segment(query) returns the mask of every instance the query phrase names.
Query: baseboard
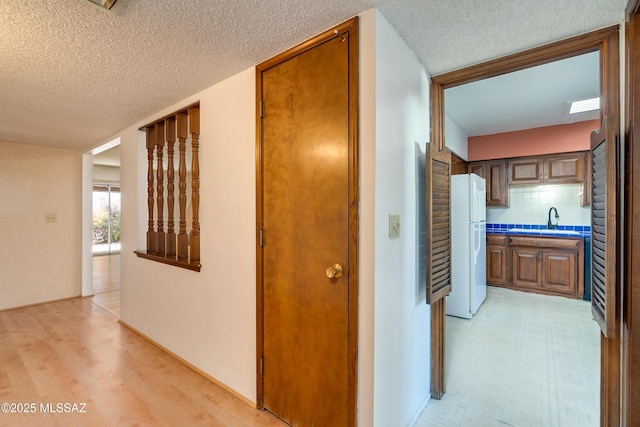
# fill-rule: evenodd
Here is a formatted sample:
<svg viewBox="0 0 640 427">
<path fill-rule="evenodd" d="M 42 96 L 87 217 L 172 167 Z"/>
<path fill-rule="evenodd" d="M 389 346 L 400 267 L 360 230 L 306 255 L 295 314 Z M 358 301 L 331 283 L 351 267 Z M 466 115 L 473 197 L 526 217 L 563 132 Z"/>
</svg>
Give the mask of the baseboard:
<svg viewBox="0 0 640 427">
<path fill-rule="evenodd" d="M 177 360 L 195 372 L 223 389 L 253 408 L 256 408 L 256 403 L 247 398 L 225 384 L 193 365 L 181 357 L 166 348 L 141 332 L 121 320 L 117 320 L 121 325 L 138 335 L 153 345 Z"/>
<path fill-rule="evenodd" d="M 48 301 L 44 301 L 36 303 L 19 306 L 12 307 L 0 309 L 0 312 L 4 312 L 8 311 L 21 309 L 38 306 L 46 304 L 61 302 L 76 299 L 82 298 L 81 294 L 76 296 L 72 296 L 70 297 L 53 300 Z"/>
</svg>

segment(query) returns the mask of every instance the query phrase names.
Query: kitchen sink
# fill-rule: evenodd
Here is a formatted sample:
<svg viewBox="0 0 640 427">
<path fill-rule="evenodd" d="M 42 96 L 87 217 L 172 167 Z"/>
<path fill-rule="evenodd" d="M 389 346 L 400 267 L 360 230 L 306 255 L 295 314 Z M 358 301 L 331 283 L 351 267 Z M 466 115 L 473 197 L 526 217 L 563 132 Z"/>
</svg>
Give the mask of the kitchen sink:
<svg viewBox="0 0 640 427">
<path fill-rule="evenodd" d="M 508 230 L 510 232 L 536 233 L 547 234 L 552 234 L 575 235 L 581 235 L 581 233 L 577 231 L 571 230 L 547 229 L 531 229 L 517 228 L 513 228 Z"/>
</svg>

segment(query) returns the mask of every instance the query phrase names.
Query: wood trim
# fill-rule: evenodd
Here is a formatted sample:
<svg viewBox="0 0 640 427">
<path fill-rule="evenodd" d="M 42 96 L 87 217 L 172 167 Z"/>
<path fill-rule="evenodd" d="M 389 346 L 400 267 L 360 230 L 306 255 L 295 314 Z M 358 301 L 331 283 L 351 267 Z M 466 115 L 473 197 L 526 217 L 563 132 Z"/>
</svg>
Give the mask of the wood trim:
<svg viewBox="0 0 640 427">
<path fill-rule="evenodd" d="M 256 234 L 255 238 L 256 246 L 256 366 L 255 370 L 256 378 L 256 408 L 260 410 L 264 410 L 264 379 L 262 373 L 262 366 L 264 354 L 264 313 L 263 268 L 264 264 L 262 246 L 262 220 L 264 208 L 262 200 L 263 187 L 262 182 L 262 164 L 263 160 L 262 151 L 262 73 L 257 66 L 255 75 L 256 81 L 255 115 L 256 143 L 255 153 L 256 163 Z"/>
<path fill-rule="evenodd" d="M 185 261 L 177 259 L 169 258 L 148 253 L 145 251 L 139 250 L 134 251 L 137 257 L 146 259 L 173 266 L 182 268 L 198 272 L 202 271 L 201 270 L 201 263 L 192 263 Z"/>
<path fill-rule="evenodd" d="M 445 303 L 445 299 L 443 298 L 431 305 L 431 358 L 432 362 L 431 377 L 431 397 L 439 401 L 444 396 L 446 389 L 444 363 L 440 364 L 434 364 L 433 361 L 438 360 L 444 360 L 445 356 Z"/>
<path fill-rule="evenodd" d="M 195 107 L 199 107 L 200 103 L 200 99 L 184 107 L 174 111 L 171 113 L 161 117 L 143 126 L 138 129 L 140 131 L 146 131 L 147 127 L 153 126 L 157 123 L 162 122 L 169 118 L 173 117 L 180 113 L 185 113 L 191 108 Z"/>
<path fill-rule="evenodd" d="M 249 406 L 255 407 L 255 403 L 230 387 L 198 368 L 168 349 L 133 327 L 122 320 L 117 321 L 124 327 L 129 330 L 178 361 L 201 376 L 215 384 L 231 394 Z"/>
<path fill-rule="evenodd" d="M 350 277 L 349 290 L 349 323 L 348 327 L 349 351 L 348 361 L 349 365 L 348 378 L 348 408 L 350 426 L 357 426 L 357 418 L 358 341 L 359 291 L 359 221 L 360 213 L 359 209 L 360 203 L 359 178 L 360 174 L 359 163 L 359 75 L 360 71 L 359 62 L 359 21 L 357 17 L 349 23 L 347 36 L 349 40 L 349 133 L 349 169 L 350 173 L 349 182 L 349 273 Z"/>
<path fill-rule="evenodd" d="M 625 267 L 623 287 L 623 312 L 621 338 L 621 372 L 621 416 L 620 425 L 625 426 L 640 425 L 640 358 L 640 344 L 637 339 L 633 341 L 633 331 L 640 331 L 640 224 L 638 216 L 640 209 L 640 170 L 640 23 L 640 0 L 631 0 L 627 7 L 626 32 L 626 103 L 625 156 L 626 160 L 625 173 L 627 179 L 623 197 L 625 201 Z"/>
<path fill-rule="evenodd" d="M 436 144 L 441 151 L 446 145 L 444 134 L 444 89 L 554 61 L 594 51 L 600 51 L 601 85 L 601 93 L 603 97 L 601 112 L 601 119 L 606 115 L 620 118 L 619 85 L 619 26 L 614 26 L 507 56 L 466 68 L 433 76 L 431 84 L 431 142 Z M 601 425 L 606 426 L 619 425 L 619 396 L 620 374 L 619 357 L 616 358 L 616 350 L 620 354 L 620 345 L 616 346 L 613 340 L 608 340 L 606 346 L 602 345 L 603 377 L 601 399 Z M 444 351 L 440 352 L 434 347 L 442 344 L 432 338 L 432 378 L 444 371 Z M 616 123 L 615 135 L 619 137 L 619 123 Z M 438 321 L 444 321 L 444 310 L 442 313 Z M 605 366 L 605 361 L 613 362 Z M 617 336 L 619 342 L 619 330 Z"/>
<path fill-rule="evenodd" d="M 262 154 L 261 113 L 262 73 L 275 66 L 289 59 L 336 37 L 342 37 L 348 40 L 349 46 L 349 155 L 349 270 L 350 278 L 349 283 L 348 368 L 348 398 L 349 426 L 357 426 L 357 366 L 358 344 L 358 283 L 359 197 L 359 48 L 358 26 L 359 18 L 355 17 L 256 66 L 256 263 L 257 267 L 256 288 L 256 351 L 257 409 L 264 409 L 264 383 L 260 370 L 264 349 L 263 312 L 264 296 L 262 287 L 263 277 L 263 261 L 260 243 L 261 221 L 263 214 L 262 187 Z"/>
<path fill-rule="evenodd" d="M 513 54 L 473 66 L 432 76 L 432 79 L 445 88 L 448 88 L 508 73 L 591 52 L 601 49 L 604 41 L 613 33 L 618 33 L 618 25 L 599 30 Z"/>
<path fill-rule="evenodd" d="M 0 313 L 15 310 L 38 306 L 46 304 L 54 303 L 76 299 L 94 296 L 92 295 L 76 295 L 70 297 L 35 303 L 29 304 L 13 307 L 8 308 L 0 309 Z"/>
<path fill-rule="evenodd" d="M 444 115 L 444 91 L 445 87 L 443 83 L 439 82 L 436 78 L 432 77 L 430 88 L 430 107 L 431 115 L 430 119 L 431 125 L 431 131 L 430 140 L 437 148 L 440 151 L 444 150 L 445 146 L 444 127 L 445 120 Z"/>
</svg>

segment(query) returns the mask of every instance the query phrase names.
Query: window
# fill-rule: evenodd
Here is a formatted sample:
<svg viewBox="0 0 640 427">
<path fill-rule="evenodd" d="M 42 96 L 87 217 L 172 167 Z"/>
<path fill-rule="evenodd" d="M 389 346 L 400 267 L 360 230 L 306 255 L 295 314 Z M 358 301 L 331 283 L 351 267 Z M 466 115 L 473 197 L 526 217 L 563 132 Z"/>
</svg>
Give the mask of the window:
<svg viewBox="0 0 640 427">
<path fill-rule="evenodd" d="M 148 226 L 146 234 L 146 249 L 136 251 L 137 256 L 197 271 L 200 271 L 200 233 L 199 212 L 200 196 L 199 135 L 199 104 L 195 104 L 145 126 L 139 130 L 146 132 L 147 168 L 147 188 Z"/>
<path fill-rule="evenodd" d="M 120 221 L 121 203 L 120 190 L 119 186 L 94 184 L 93 191 L 93 217 L 92 221 L 93 227 L 93 254 L 107 254 L 120 252 Z"/>
</svg>

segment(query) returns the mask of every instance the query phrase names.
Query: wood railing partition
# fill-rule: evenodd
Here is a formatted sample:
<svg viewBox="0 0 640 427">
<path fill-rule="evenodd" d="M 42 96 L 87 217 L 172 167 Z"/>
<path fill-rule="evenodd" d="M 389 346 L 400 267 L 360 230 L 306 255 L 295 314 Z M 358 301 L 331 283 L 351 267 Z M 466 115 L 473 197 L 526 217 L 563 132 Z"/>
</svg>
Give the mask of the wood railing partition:
<svg viewBox="0 0 640 427">
<path fill-rule="evenodd" d="M 199 220 L 200 190 L 199 140 L 200 130 L 199 105 L 195 104 L 139 129 L 146 132 L 147 166 L 147 196 L 148 216 L 147 245 L 146 250 L 135 251 L 138 256 L 200 272 L 200 224 Z M 177 139 L 178 147 L 178 234 L 175 229 L 175 145 Z M 191 148 L 191 194 L 187 195 L 187 146 L 189 142 L 189 135 Z M 187 231 L 187 218 L 188 196 L 190 196 L 192 218 L 190 236 Z M 165 183 L 165 151 L 166 153 L 166 188 Z M 165 228 L 165 205 L 167 215 Z"/>
<path fill-rule="evenodd" d="M 151 254 L 157 253 L 155 248 L 156 240 L 154 226 L 155 228 L 154 213 L 154 181 L 153 166 L 155 143 L 155 128 L 149 126 L 146 133 L 146 144 L 148 164 L 147 183 L 147 189 L 148 195 L 147 199 L 148 211 L 148 220 L 147 243 L 147 252 Z"/>
</svg>

